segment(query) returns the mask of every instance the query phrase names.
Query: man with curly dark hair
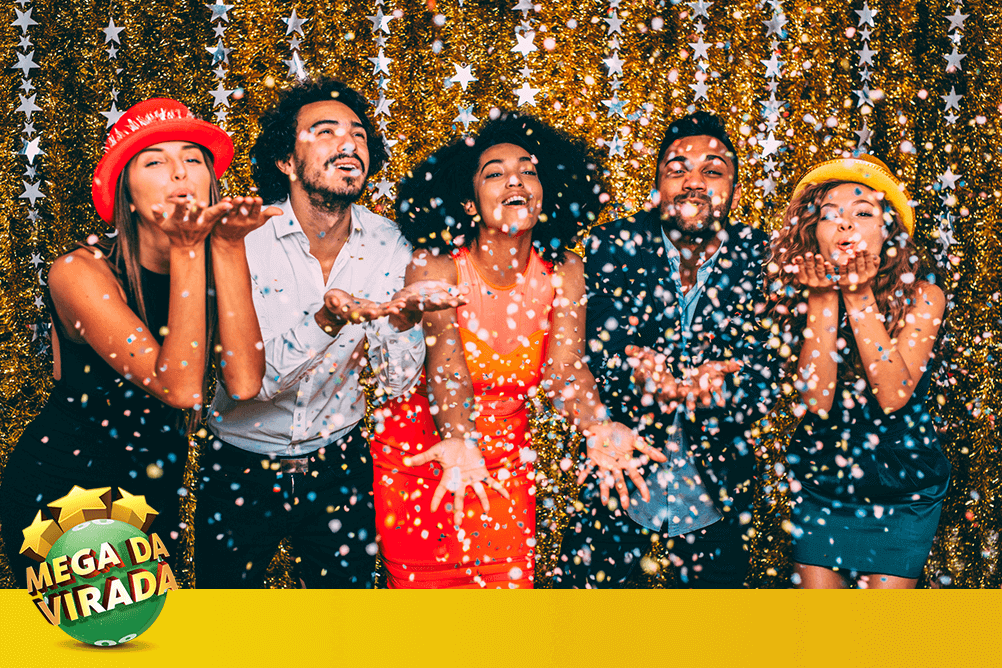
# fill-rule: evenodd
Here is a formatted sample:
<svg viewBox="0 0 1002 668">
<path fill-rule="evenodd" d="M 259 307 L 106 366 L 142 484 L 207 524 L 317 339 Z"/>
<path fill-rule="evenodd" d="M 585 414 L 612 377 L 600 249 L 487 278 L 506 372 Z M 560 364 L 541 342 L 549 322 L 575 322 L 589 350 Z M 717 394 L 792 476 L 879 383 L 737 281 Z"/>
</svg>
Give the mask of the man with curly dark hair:
<svg viewBox="0 0 1002 668">
<path fill-rule="evenodd" d="M 377 549 L 372 498 L 372 465 L 362 427 L 366 403 L 359 380 L 364 366 L 371 366 L 382 396 L 397 396 L 412 387 L 420 373 L 426 348 L 420 326 L 423 312 L 457 305 L 447 285 L 431 281 L 404 289 L 404 275 L 412 250 L 393 222 L 356 204 L 369 177 L 379 171 L 389 155 L 367 116 L 369 105 L 357 92 L 337 80 L 322 79 L 293 86 L 261 120 L 261 132 L 252 151 L 254 173 L 262 198 L 283 211 L 245 240 L 254 288 L 254 305 L 264 338 L 266 369 L 260 394 L 243 402 L 218 389 L 208 424 L 216 438 L 202 457 L 196 514 L 196 584 L 201 587 L 258 587 L 281 539 L 291 537 L 299 579 L 306 587 L 371 587 Z"/>
<path fill-rule="evenodd" d="M 732 204 L 740 199 L 735 150 L 720 119 L 708 112 L 697 112 L 672 122 L 660 148 L 656 165 L 654 205 L 648 212 L 597 227 L 586 244 L 587 326 L 589 365 L 598 381 L 600 395 L 615 420 L 630 425 L 668 457 L 667 464 L 650 463 L 645 474 L 650 501 L 624 479 L 617 482 L 618 492 L 629 486 L 629 501 L 623 505 L 589 484 L 582 493 L 583 508 L 573 515 L 563 540 L 561 564 L 554 578 L 560 587 L 622 587 L 653 544 L 665 539 L 674 576 L 685 587 L 742 587 L 749 562 L 745 541 L 751 516 L 756 463 L 751 427 L 768 409 L 775 394 L 776 361 L 766 343 L 768 332 L 757 325 L 757 316 L 764 310 L 763 259 L 768 257 L 767 236 L 760 231 L 728 219 Z M 662 567 L 655 559 L 644 563 L 648 574 Z"/>
</svg>

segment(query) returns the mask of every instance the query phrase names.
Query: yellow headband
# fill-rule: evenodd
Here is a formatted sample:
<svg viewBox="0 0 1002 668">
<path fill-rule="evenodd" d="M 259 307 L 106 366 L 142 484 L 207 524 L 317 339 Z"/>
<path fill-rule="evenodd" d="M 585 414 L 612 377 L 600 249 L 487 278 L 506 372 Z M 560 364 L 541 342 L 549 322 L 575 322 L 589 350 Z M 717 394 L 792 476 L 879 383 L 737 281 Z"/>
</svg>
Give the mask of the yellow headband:
<svg viewBox="0 0 1002 668">
<path fill-rule="evenodd" d="M 914 211 L 909 203 L 910 199 L 902 184 L 897 181 L 887 166 L 877 158 L 867 155 L 862 155 L 856 158 L 843 158 L 826 161 L 812 168 L 799 182 L 794 192 L 794 197 L 798 196 L 803 189 L 810 185 L 833 180 L 860 183 L 882 193 L 899 214 L 902 223 L 911 236 L 914 229 Z"/>
</svg>

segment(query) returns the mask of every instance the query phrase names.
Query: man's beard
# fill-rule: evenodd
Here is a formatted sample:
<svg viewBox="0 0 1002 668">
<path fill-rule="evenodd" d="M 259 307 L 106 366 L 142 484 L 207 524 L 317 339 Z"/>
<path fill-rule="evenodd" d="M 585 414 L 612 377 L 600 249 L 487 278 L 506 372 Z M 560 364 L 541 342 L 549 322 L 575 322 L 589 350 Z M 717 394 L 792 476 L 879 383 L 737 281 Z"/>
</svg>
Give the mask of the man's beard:
<svg viewBox="0 0 1002 668">
<path fill-rule="evenodd" d="M 694 197 L 690 195 L 681 195 L 676 197 L 671 208 L 672 212 L 667 214 L 663 208 L 661 212 L 664 229 L 669 230 L 676 230 L 686 236 L 700 238 L 714 234 L 724 227 L 730 212 L 733 198 L 733 190 L 728 196 L 727 200 L 715 209 L 711 197 Z M 698 200 L 704 203 L 707 209 L 696 218 L 683 218 L 679 213 L 687 200 Z"/>
<path fill-rule="evenodd" d="M 342 183 L 331 188 L 322 181 L 322 172 L 307 173 L 306 163 L 294 155 L 295 174 L 311 203 L 315 208 L 339 215 L 360 198 L 367 181 L 367 174 L 361 177 L 354 177 L 357 181 L 357 185 Z M 329 157 L 320 170 L 326 170 L 338 160 L 348 158 L 353 158 L 361 164 L 361 160 L 350 154 L 342 153 Z M 368 170 L 362 165 L 359 169 L 364 173 Z"/>
</svg>

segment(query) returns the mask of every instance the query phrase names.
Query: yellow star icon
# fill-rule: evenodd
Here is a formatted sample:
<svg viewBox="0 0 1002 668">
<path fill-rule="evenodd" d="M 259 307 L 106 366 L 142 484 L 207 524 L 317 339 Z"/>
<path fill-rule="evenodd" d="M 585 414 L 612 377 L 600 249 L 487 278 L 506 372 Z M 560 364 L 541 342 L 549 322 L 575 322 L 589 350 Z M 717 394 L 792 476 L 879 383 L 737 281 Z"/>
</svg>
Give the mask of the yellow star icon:
<svg viewBox="0 0 1002 668">
<path fill-rule="evenodd" d="M 145 496 L 141 495 L 133 495 L 119 487 L 121 498 L 113 503 L 111 514 L 111 519 L 117 520 L 128 523 L 146 533 L 156 516 L 158 512 L 146 503 Z"/>
<path fill-rule="evenodd" d="M 110 487 L 87 489 L 74 485 L 68 495 L 48 504 L 49 510 L 64 531 L 68 531 L 78 524 L 96 519 L 109 518 L 110 514 L 112 491 Z"/>
<path fill-rule="evenodd" d="M 59 526 L 55 521 L 43 518 L 41 511 L 38 511 L 31 525 L 22 530 L 24 541 L 19 553 L 38 562 L 44 561 L 52 546 L 63 533 Z"/>
</svg>

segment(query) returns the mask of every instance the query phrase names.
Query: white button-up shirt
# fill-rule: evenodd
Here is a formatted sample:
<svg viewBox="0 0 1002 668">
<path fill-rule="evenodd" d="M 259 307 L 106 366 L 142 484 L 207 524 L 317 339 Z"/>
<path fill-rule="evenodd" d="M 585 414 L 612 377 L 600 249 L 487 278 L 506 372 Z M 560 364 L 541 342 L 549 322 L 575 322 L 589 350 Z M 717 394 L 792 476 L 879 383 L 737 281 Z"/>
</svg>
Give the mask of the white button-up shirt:
<svg viewBox="0 0 1002 668">
<path fill-rule="evenodd" d="M 349 432 L 365 415 L 365 398 L 358 378 L 365 364 L 371 364 L 380 388 L 391 397 L 408 391 L 418 380 L 425 356 L 425 344 L 421 324 L 399 333 L 384 318 L 372 323 L 345 325 L 334 338 L 322 330 L 314 318 L 328 289 L 338 288 L 358 297 L 382 303 L 403 287 L 405 270 L 411 258 L 411 248 L 393 222 L 358 205 L 351 206 L 351 232 L 325 283 L 319 261 L 309 251 L 309 241 L 287 200 L 278 205 L 284 212 L 247 236 L 245 242 L 252 283 L 254 304 L 265 345 L 266 370 L 261 391 L 254 399 L 238 402 L 228 396 L 222 383 L 218 385 L 208 425 L 220 440 L 252 452 L 269 455 L 295 455 L 313 452 Z M 367 339 L 368 359 L 363 348 Z"/>
</svg>

